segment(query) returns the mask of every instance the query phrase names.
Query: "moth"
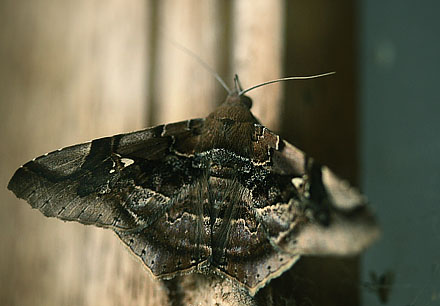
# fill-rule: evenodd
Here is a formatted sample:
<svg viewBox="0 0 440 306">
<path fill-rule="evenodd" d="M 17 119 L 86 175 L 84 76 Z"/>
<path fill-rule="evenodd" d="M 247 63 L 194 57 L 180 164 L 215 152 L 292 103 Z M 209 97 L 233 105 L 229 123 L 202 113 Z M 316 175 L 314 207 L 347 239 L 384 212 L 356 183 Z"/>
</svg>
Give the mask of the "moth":
<svg viewBox="0 0 440 306">
<path fill-rule="evenodd" d="M 395 278 L 395 274 L 392 270 L 388 270 L 378 275 L 375 271 L 370 271 L 369 274 L 370 278 L 370 282 L 366 282 L 365 286 L 370 292 L 375 293 L 382 304 L 387 304 L 391 293 Z"/>
<path fill-rule="evenodd" d="M 144 130 L 102 138 L 58 150 L 39 157 L 25 164 L 16 171 L 7 187 L 16 195 L 47 216 L 111 229 L 143 263 L 155 278 L 165 279 L 192 272 L 214 273 L 226 278 L 253 295 L 272 279 L 287 271 L 301 256 L 312 254 L 347 255 L 359 253 L 377 237 L 378 231 L 374 216 L 368 209 L 365 198 L 356 190 L 303 152 L 260 124 L 251 112 L 252 100 L 244 93 L 236 77 L 235 89 L 230 92 L 225 102 L 205 118 L 155 126 Z"/>
</svg>

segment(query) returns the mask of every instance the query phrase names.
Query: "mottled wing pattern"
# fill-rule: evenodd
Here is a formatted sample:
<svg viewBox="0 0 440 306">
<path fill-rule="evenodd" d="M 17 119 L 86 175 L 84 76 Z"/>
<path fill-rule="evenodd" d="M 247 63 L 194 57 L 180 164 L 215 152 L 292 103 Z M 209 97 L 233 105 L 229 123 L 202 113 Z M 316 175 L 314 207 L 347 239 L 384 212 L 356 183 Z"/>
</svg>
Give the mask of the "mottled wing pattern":
<svg viewBox="0 0 440 306">
<path fill-rule="evenodd" d="M 210 224 L 210 243 L 212 250 L 212 254 L 209 259 L 210 268 L 237 281 L 249 289 L 250 294 L 254 294 L 271 279 L 279 275 L 293 265 L 298 258 L 298 254 L 292 254 L 281 249 L 272 243 L 269 236 L 271 232 L 275 234 L 282 230 L 289 230 L 289 224 L 284 229 L 277 224 L 269 224 L 261 215 L 261 211 L 269 207 L 274 207 L 281 203 L 288 203 L 290 198 L 295 197 L 296 192 L 288 176 L 273 173 L 267 169 L 267 164 L 262 160 L 255 162 L 251 159 L 242 156 L 225 149 L 212 149 L 204 152 L 195 154 L 193 164 L 195 168 L 199 167 L 207 173 L 208 200 L 205 211 L 206 222 Z M 267 146 L 264 152 L 269 153 Z"/>
<path fill-rule="evenodd" d="M 186 185 L 179 190 L 179 194 L 171 198 L 165 205 L 166 209 L 154 219 L 154 223 L 147 224 L 133 231 L 115 230 L 120 239 L 128 245 L 134 254 L 138 256 L 151 271 L 154 276 L 165 278 L 174 276 L 178 272 L 182 272 L 206 266 L 208 258 L 211 254 L 209 221 L 203 215 L 204 204 L 206 203 L 207 195 L 206 180 L 198 178 L 190 184 Z M 139 194 L 141 201 L 133 200 L 131 207 L 139 206 L 141 202 L 144 207 L 138 207 L 136 212 L 139 218 L 150 219 L 150 199 Z"/>
<path fill-rule="evenodd" d="M 248 288 L 251 295 L 254 294 L 271 279 L 279 275 L 293 265 L 299 257 L 295 254 L 291 254 L 275 247 L 271 243 L 269 239 L 265 228 L 260 217 L 256 212 L 257 211 L 254 199 L 251 194 L 254 189 L 249 186 L 245 187 L 241 184 L 247 180 L 237 179 L 231 181 L 240 191 L 236 201 L 224 201 L 225 210 L 231 209 L 230 213 L 226 211 L 221 215 L 229 214 L 227 218 L 221 218 L 217 220 L 218 227 L 213 229 L 213 241 L 222 241 L 222 244 L 213 245 L 213 252 L 214 268 L 223 273 L 236 280 Z M 222 226 L 228 230 L 227 233 L 223 233 Z M 263 186 L 257 184 L 255 188 L 262 188 Z M 229 206 L 233 203 L 233 208 Z"/>
<path fill-rule="evenodd" d="M 8 188 L 14 192 L 18 197 L 24 199 L 34 208 L 39 210 L 48 217 L 55 217 L 69 221 L 73 221 L 105 227 L 116 226 L 123 228 L 130 228 L 135 226 L 135 219 L 121 208 L 121 203 L 127 195 L 128 189 L 122 193 L 113 198 L 106 193 L 106 187 L 112 183 L 111 179 L 115 176 L 109 174 L 114 161 L 110 158 L 111 154 L 112 138 L 105 138 L 99 140 L 62 149 L 37 158 L 27 163 L 18 169 L 9 183 Z M 97 165 L 93 164 L 92 160 L 100 161 Z"/>
<path fill-rule="evenodd" d="M 368 209 L 366 198 L 345 181 L 339 178 L 326 166 L 322 166 L 298 149 L 267 129 L 257 125 L 256 130 L 263 130 L 258 138 L 258 145 L 270 148 L 270 162 L 264 167 L 274 175 L 285 178 L 285 186 L 280 189 L 286 191 L 294 187 L 293 195 L 288 200 L 284 200 L 257 210 L 258 215 L 272 243 L 288 253 L 304 255 L 348 255 L 358 253 L 372 243 L 379 236 L 379 231 L 373 215 Z"/>
<path fill-rule="evenodd" d="M 136 132 L 98 139 L 85 143 L 58 150 L 37 158 L 20 167 L 9 182 L 8 188 L 14 192 L 16 196 L 25 200 L 48 217 L 56 217 L 64 220 L 120 229 L 130 229 L 138 227 L 140 222 L 151 222 L 161 214 L 172 192 L 164 190 L 165 195 L 145 190 L 139 191 L 139 185 L 149 179 L 154 181 L 154 177 L 146 178 L 142 168 L 165 158 L 173 145 L 182 147 L 183 151 L 190 151 L 192 139 L 198 137 L 198 132 L 203 124 L 203 118 L 166 125 L 162 125 Z M 150 215 L 152 219 L 140 221 L 136 215 L 126 207 L 141 195 L 145 197 L 142 201 L 150 201 Z M 185 146 L 181 145 L 183 138 L 188 140 Z M 186 178 L 180 178 L 180 184 Z M 156 166 L 155 171 L 161 171 Z"/>
</svg>

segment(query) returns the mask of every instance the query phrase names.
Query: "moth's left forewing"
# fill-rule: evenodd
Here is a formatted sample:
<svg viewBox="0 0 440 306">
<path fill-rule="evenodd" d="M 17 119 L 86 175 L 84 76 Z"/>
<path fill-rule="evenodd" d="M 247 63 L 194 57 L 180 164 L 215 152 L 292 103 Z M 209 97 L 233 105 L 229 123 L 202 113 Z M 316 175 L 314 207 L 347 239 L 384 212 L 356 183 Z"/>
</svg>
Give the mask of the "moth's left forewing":
<svg viewBox="0 0 440 306">
<path fill-rule="evenodd" d="M 91 158 L 95 158 L 99 155 L 94 148 L 92 155 L 93 141 L 58 150 L 39 157 L 27 163 L 18 169 L 10 180 L 8 187 L 17 197 L 25 200 L 34 208 L 42 212 L 45 216 L 58 218 L 68 221 L 75 221 L 85 224 L 93 224 L 104 227 L 116 226 L 127 228 L 134 226 L 134 220 L 129 214 L 120 209 L 119 197 L 108 197 L 104 200 L 98 198 L 96 194 L 89 192 L 89 182 L 103 187 L 102 192 L 104 192 L 107 178 L 102 176 L 94 178 L 92 169 L 84 169 L 83 166 L 88 164 Z M 105 168 L 112 161 L 102 160 L 100 166 Z"/>
<path fill-rule="evenodd" d="M 374 217 L 367 205 L 366 199 L 358 190 L 336 176 L 328 167 L 317 164 L 314 160 L 298 149 L 264 127 L 265 131 L 261 133 L 260 142 L 266 144 L 270 151 L 270 161 L 266 167 L 281 181 L 288 179 L 292 185 L 285 185 L 284 189 L 294 189 L 293 194 L 290 190 L 290 196 L 288 201 L 284 200 L 274 205 L 265 207 L 260 216 L 263 224 L 268 232 L 272 243 L 280 248 L 293 254 L 308 255 L 349 255 L 359 253 L 372 243 L 379 236 L 379 229 Z"/>
<path fill-rule="evenodd" d="M 120 135 L 116 151 L 119 155 L 137 157 L 150 160 L 159 159 L 165 156 L 168 152 L 172 151 L 182 154 L 190 154 L 194 153 L 194 148 L 199 139 L 200 135 L 205 119 L 194 119 L 190 120 L 156 126 L 145 130 Z"/>
<path fill-rule="evenodd" d="M 136 180 L 143 180 L 142 171 L 139 167 L 139 163 L 153 162 L 164 158 L 187 138 L 188 142 L 185 146 L 177 147 L 184 153 L 192 152 L 191 139 L 198 137 L 198 129 L 203 125 L 204 119 L 195 119 L 166 125 L 161 125 L 140 131 L 112 136 L 98 139 L 85 143 L 64 148 L 41 156 L 27 163 L 18 169 L 10 180 L 8 187 L 17 197 L 25 200 L 34 208 L 39 210 L 48 217 L 54 217 L 67 221 L 72 221 L 104 227 L 127 229 L 138 226 L 138 218 L 131 212 L 127 210 L 126 203 L 136 190 Z"/>
</svg>

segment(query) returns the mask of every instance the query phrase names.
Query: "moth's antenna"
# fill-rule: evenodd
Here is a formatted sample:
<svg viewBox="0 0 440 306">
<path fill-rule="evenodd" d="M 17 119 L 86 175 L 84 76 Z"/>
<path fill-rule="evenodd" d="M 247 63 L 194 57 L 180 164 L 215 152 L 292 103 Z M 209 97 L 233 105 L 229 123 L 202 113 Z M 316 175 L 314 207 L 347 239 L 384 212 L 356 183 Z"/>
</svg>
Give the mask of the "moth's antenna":
<svg viewBox="0 0 440 306">
<path fill-rule="evenodd" d="M 243 91 L 239 78 L 237 74 L 235 74 L 234 79 L 235 86 L 235 90 L 238 90 L 239 92 Z"/>
<path fill-rule="evenodd" d="M 171 42 L 174 46 L 182 51 L 191 57 L 195 60 L 204 68 L 214 76 L 215 78 L 229 94 L 231 94 L 231 90 L 229 88 L 217 72 L 216 72 L 205 62 L 196 54 L 189 49 L 179 43 L 175 41 L 171 40 Z"/>
<path fill-rule="evenodd" d="M 248 92 L 262 86 L 279 82 L 293 80 L 302 80 L 318 78 L 327 76 L 335 74 L 337 72 L 327 72 L 329 73 L 317 74 L 319 75 L 303 76 L 289 77 L 268 81 L 251 87 L 245 90 L 240 89 L 239 96 L 243 95 Z"/>
</svg>

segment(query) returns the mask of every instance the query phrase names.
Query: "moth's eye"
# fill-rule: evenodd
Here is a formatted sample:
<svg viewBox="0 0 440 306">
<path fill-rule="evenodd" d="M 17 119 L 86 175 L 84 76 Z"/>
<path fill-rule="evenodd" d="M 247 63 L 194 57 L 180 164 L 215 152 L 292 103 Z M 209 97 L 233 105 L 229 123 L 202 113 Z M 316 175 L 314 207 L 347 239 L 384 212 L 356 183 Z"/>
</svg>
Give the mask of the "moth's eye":
<svg viewBox="0 0 440 306">
<path fill-rule="evenodd" d="M 251 98 L 247 97 L 249 96 L 244 96 L 244 95 L 240 97 L 240 101 L 244 104 L 250 109 L 252 106 L 252 102 Z"/>
</svg>

